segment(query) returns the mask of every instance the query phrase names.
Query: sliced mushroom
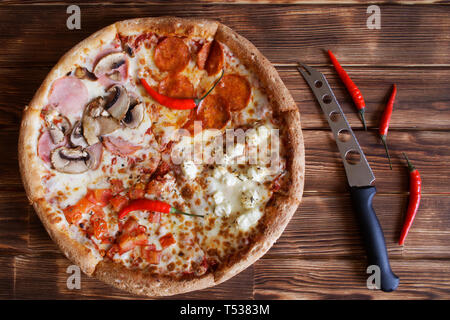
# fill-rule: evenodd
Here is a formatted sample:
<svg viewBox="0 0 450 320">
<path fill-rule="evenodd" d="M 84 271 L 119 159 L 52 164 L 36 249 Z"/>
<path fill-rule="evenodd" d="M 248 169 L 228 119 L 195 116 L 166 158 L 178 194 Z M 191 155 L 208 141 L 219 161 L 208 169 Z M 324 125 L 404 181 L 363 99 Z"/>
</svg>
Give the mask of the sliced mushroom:
<svg viewBox="0 0 450 320">
<path fill-rule="evenodd" d="M 115 119 L 111 117 L 108 117 L 102 116 L 94 119 L 97 121 L 99 126 L 99 135 L 103 135 L 111 133 L 118 129 L 120 127 L 120 123 Z"/>
<path fill-rule="evenodd" d="M 50 110 L 45 115 L 45 121 L 50 133 L 51 138 L 54 144 L 58 144 L 63 141 L 65 137 L 69 132 L 71 128 L 70 121 L 65 117 L 61 115 L 55 110 Z"/>
<path fill-rule="evenodd" d="M 98 169 L 99 166 L 101 162 L 103 151 L 103 147 L 102 143 L 98 143 L 93 145 L 84 150 L 88 153 L 89 157 L 86 161 L 86 163 L 89 169 L 94 170 Z"/>
<path fill-rule="evenodd" d="M 128 95 L 127 91 L 123 86 L 119 85 L 114 85 L 108 90 L 109 94 L 106 104 L 105 109 L 116 119 L 120 121 L 124 118 L 128 110 L 130 103 L 130 99 Z"/>
<path fill-rule="evenodd" d="M 81 79 L 85 79 L 93 81 L 97 80 L 97 78 L 94 73 L 90 72 L 89 70 L 84 67 L 77 67 L 75 70 L 74 74 L 77 78 Z"/>
<path fill-rule="evenodd" d="M 104 111 L 105 100 L 100 96 L 91 101 L 86 107 L 81 123 L 82 127 L 82 132 L 85 139 L 88 145 L 91 145 L 100 142 L 98 136 L 100 133 L 100 127 L 95 119 L 100 116 Z"/>
<path fill-rule="evenodd" d="M 105 99 L 104 101 L 103 97 L 100 96 L 94 99 L 86 106 L 85 115 L 87 115 L 95 118 L 96 117 L 101 116 L 104 111 L 105 103 Z"/>
<path fill-rule="evenodd" d="M 87 162 L 89 159 L 89 153 L 85 151 L 80 147 L 74 148 L 60 147 L 53 150 L 51 154 L 51 162 L 53 166 L 56 170 L 60 172 L 74 174 L 79 173 L 83 173 L 89 169 Z"/>
<path fill-rule="evenodd" d="M 88 115 L 85 115 L 82 120 L 82 127 L 83 135 L 88 145 L 92 145 L 99 142 L 100 141 L 98 137 L 100 133 L 100 128 L 99 124 L 96 120 L 96 119 Z"/>
<path fill-rule="evenodd" d="M 130 57 L 134 57 L 134 52 L 132 48 L 127 44 L 126 43 L 123 47 L 123 49 Z"/>
<path fill-rule="evenodd" d="M 112 80 L 117 82 L 121 80 L 121 74 L 120 72 L 116 70 L 117 71 L 115 71 L 108 75 L 108 79 L 109 78 Z"/>
<path fill-rule="evenodd" d="M 84 148 L 88 146 L 88 145 L 83 135 L 81 123 L 81 121 L 77 121 L 74 125 L 71 132 L 69 141 L 72 146 L 75 147 L 80 146 Z"/>
<path fill-rule="evenodd" d="M 144 115 L 144 107 L 143 103 L 139 102 L 134 105 L 130 107 L 123 120 L 124 125 L 130 128 L 135 128 L 139 126 L 143 119 Z"/>
<path fill-rule="evenodd" d="M 115 70 L 116 69 L 117 69 L 126 62 L 126 56 L 124 52 L 115 52 L 106 55 L 97 62 L 93 70 L 94 74 L 98 76 L 105 74 L 109 74 Z"/>
</svg>

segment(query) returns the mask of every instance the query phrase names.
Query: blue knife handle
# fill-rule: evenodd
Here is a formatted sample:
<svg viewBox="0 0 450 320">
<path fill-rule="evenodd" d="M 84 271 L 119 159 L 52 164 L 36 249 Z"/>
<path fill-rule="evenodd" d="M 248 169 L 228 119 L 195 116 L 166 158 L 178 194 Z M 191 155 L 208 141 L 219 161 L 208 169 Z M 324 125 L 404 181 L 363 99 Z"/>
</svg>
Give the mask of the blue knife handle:
<svg viewBox="0 0 450 320">
<path fill-rule="evenodd" d="M 399 284 L 399 278 L 392 272 L 388 256 L 383 232 L 372 205 L 373 198 L 376 193 L 376 188 L 372 186 L 367 187 L 351 187 L 351 192 L 352 204 L 357 216 L 358 223 L 359 223 L 365 247 L 369 265 L 377 265 L 380 269 L 380 280 L 381 290 L 387 292 L 395 291 Z"/>
</svg>

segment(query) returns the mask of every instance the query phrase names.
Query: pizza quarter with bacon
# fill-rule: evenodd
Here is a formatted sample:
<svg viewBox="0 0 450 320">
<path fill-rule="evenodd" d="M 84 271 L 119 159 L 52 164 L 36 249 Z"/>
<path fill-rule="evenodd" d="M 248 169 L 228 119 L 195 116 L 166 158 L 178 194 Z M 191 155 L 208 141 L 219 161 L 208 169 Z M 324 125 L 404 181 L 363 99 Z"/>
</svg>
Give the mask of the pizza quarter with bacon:
<svg viewBox="0 0 450 320">
<path fill-rule="evenodd" d="M 221 23 L 209 20 L 162 17 L 135 19 L 118 22 L 95 33 L 66 53 L 51 71 L 24 112 L 19 139 L 20 168 L 27 195 L 49 234 L 66 256 L 86 273 L 121 289 L 140 295 L 165 296 L 206 288 L 223 282 L 246 268 L 262 256 L 280 236 L 299 204 L 302 196 L 304 175 L 304 149 L 298 108 L 272 65 L 250 42 Z"/>
</svg>

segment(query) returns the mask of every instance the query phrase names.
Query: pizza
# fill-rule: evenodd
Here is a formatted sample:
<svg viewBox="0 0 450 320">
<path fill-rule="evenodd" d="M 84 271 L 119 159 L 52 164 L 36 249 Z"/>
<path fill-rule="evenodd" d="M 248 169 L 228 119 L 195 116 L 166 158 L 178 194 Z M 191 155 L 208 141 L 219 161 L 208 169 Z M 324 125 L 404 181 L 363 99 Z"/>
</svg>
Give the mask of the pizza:
<svg viewBox="0 0 450 320">
<path fill-rule="evenodd" d="M 121 289 L 140 295 L 165 296 L 201 289 L 221 283 L 248 267 L 265 253 L 280 236 L 299 204 L 302 196 L 304 175 L 304 149 L 298 108 L 273 66 L 250 42 L 218 21 L 162 17 L 127 20 L 115 23 L 93 34 L 66 53 L 50 72 L 24 111 L 19 140 L 20 169 L 27 195 L 48 233 L 64 254 L 87 274 Z"/>
</svg>

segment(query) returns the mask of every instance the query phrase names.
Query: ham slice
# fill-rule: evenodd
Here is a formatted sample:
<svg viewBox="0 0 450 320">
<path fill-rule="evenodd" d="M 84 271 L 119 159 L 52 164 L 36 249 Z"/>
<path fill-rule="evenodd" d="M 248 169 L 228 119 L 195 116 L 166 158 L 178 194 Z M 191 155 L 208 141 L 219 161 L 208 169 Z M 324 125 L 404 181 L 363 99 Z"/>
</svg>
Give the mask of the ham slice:
<svg viewBox="0 0 450 320">
<path fill-rule="evenodd" d="M 142 148 L 139 146 L 134 145 L 127 141 L 119 137 L 107 136 L 109 137 L 104 137 L 103 142 L 104 146 L 112 153 L 116 155 L 123 156 L 127 156 L 132 154 L 138 150 Z"/>
<path fill-rule="evenodd" d="M 64 146 L 67 142 L 67 139 L 65 138 L 58 144 L 54 144 L 51 138 L 51 136 L 48 130 L 45 130 L 41 135 L 38 141 L 38 154 L 41 159 L 46 163 L 49 164 L 50 162 L 50 155 L 52 150 L 58 147 Z"/>
<path fill-rule="evenodd" d="M 113 85 L 119 83 L 123 83 L 128 77 L 128 63 L 126 60 L 126 62 L 119 67 L 119 68 L 115 69 L 115 72 L 119 72 L 120 74 L 120 80 L 114 80 L 114 76 L 104 74 L 98 77 L 98 81 L 103 87 L 108 88 Z"/>
<path fill-rule="evenodd" d="M 89 97 L 87 88 L 81 80 L 73 76 L 67 76 L 54 81 L 50 90 L 49 104 L 54 106 L 57 111 L 64 116 L 77 119 L 81 118 L 82 113 Z"/>
</svg>

